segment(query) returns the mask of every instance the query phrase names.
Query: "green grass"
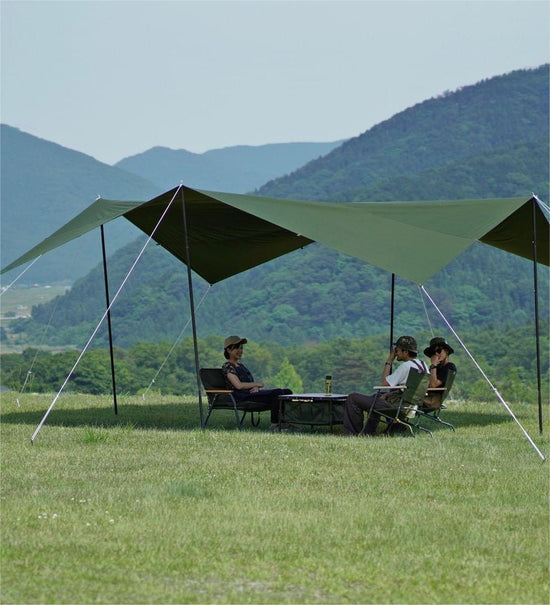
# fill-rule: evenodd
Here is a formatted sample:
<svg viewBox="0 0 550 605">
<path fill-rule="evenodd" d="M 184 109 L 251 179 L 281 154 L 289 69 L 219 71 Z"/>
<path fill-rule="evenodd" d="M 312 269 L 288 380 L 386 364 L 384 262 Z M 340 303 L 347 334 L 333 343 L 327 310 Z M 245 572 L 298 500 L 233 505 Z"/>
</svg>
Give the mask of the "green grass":
<svg viewBox="0 0 550 605">
<path fill-rule="evenodd" d="M 109 398 L 77 395 L 62 396 L 33 444 L 29 439 L 54 396 L 24 395 L 17 407 L 15 394 L 9 392 L 2 400 L 2 530 L 1 603 L 548 603 L 548 463 L 542 463 L 517 426 L 498 404 L 451 403 L 445 417 L 456 424 L 456 433 L 436 427 L 433 438 L 350 439 L 320 431 L 282 434 L 268 433 L 269 417 L 262 417 L 260 428 L 236 432 L 231 414 L 216 411 L 206 432 L 199 429 L 196 403 L 186 397 L 119 398 L 119 414 L 115 418 Z M 513 410 L 546 455 L 550 439 L 538 435 L 536 407 L 524 405 Z"/>
</svg>

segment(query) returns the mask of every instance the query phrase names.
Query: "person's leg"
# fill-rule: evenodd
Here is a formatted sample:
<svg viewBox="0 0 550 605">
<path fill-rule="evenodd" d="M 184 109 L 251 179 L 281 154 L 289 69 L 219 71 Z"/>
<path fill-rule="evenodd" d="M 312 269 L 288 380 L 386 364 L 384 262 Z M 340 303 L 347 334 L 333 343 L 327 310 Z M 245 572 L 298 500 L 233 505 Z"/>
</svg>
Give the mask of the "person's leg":
<svg viewBox="0 0 550 605">
<path fill-rule="evenodd" d="M 369 416 L 366 423 L 364 433 L 367 435 L 375 435 L 380 421 L 380 416 L 376 413 L 377 403 L 379 407 L 383 407 L 377 400 L 372 407 L 372 411 Z"/>
<path fill-rule="evenodd" d="M 257 401 L 264 401 L 270 405 L 270 411 L 271 415 L 270 419 L 272 424 L 279 424 L 279 395 L 288 394 L 292 394 L 291 389 L 263 389 L 255 393 L 250 394 L 248 398 Z"/>
<path fill-rule="evenodd" d="M 372 407 L 372 411 L 366 423 L 364 433 L 368 435 L 375 435 L 381 418 L 379 414 L 376 413 L 377 410 L 383 410 L 387 412 L 395 407 L 392 403 L 392 397 L 388 398 L 387 395 L 382 394 L 377 396 Z"/>
<path fill-rule="evenodd" d="M 364 411 L 369 411 L 374 400 L 374 396 L 369 396 L 355 392 L 348 395 L 344 408 L 344 432 L 348 435 L 358 435 L 361 431 L 363 427 L 364 417 Z"/>
</svg>

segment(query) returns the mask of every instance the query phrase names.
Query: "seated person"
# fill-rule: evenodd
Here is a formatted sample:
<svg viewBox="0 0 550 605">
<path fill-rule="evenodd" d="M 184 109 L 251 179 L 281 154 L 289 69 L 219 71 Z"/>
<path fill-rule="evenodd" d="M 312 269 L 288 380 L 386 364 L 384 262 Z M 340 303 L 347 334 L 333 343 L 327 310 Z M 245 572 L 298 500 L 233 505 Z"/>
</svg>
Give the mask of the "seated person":
<svg viewBox="0 0 550 605">
<path fill-rule="evenodd" d="M 227 337 L 224 342 L 224 356 L 227 360 L 222 367 L 222 371 L 226 381 L 227 388 L 233 390 L 233 395 L 237 401 L 245 401 L 248 399 L 256 401 L 264 401 L 270 405 L 272 429 L 278 428 L 279 424 L 279 395 L 288 394 L 292 394 L 291 389 L 264 389 L 265 384 L 261 381 L 255 381 L 250 371 L 240 362 L 243 352 L 243 345 L 247 343 L 247 339 L 233 335 Z M 283 428 L 288 428 L 288 424 L 280 427 Z"/>
<path fill-rule="evenodd" d="M 390 393 L 367 395 L 355 392 L 348 395 L 345 403 L 344 414 L 344 431 L 347 436 L 359 435 L 363 429 L 364 411 L 371 412 L 365 427 L 364 434 L 370 436 L 375 436 L 380 419 L 380 415 L 376 414 L 376 409 L 385 410 L 392 408 Z M 394 345 L 386 362 L 383 370 L 380 384 L 384 386 L 391 386 L 406 385 L 410 369 L 423 373 L 428 374 L 428 368 L 424 362 L 416 359 L 418 353 L 416 340 L 411 336 L 400 336 Z M 403 362 L 394 372 L 390 373 L 392 364 L 395 360 Z"/>
<path fill-rule="evenodd" d="M 430 374 L 430 380 L 428 388 L 433 388 L 444 387 L 446 383 L 449 370 L 456 372 L 457 369 L 454 363 L 450 361 L 449 357 L 454 351 L 450 345 L 441 337 L 435 337 L 430 340 L 430 345 L 424 351 L 424 355 L 430 358 L 431 364 L 429 368 Z M 429 395 L 425 401 L 427 407 L 439 408 L 441 404 L 441 394 Z"/>
</svg>

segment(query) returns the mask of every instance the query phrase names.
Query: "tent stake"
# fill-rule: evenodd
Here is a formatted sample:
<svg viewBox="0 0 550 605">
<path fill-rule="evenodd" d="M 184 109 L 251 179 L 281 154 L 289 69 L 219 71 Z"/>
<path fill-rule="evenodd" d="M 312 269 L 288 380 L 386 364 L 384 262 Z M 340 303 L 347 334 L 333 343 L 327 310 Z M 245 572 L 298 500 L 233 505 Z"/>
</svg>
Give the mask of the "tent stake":
<svg viewBox="0 0 550 605">
<path fill-rule="evenodd" d="M 115 368 L 113 350 L 112 327 L 111 321 L 110 304 L 106 255 L 105 239 L 104 232 L 104 226 L 102 223 L 100 227 L 102 250 L 104 279 L 107 314 L 107 319 L 109 342 L 112 382 L 114 410 L 115 415 L 118 415 L 116 382 L 115 373 Z"/>
<path fill-rule="evenodd" d="M 191 267 L 190 250 L 187 221 L 185 199 L 184 188 L 182 185 L 181 189 L 182 209 L 185 243 L 186 257 L 190 310 L 194 348 L 195 368 L 198 393 L 199 409 L 201 428 L 204 428 L 204 418 L 202 401 L 201 386 L 199 372 L 199 361 L 195 313 Z"/>
<path fill-rule="evenodd" d="M 539 426 L 539 431 L 542 436 L 543 433 L 542 403 L 541 388 L 541 370 L 540 347 L 539 317 L 538 294 L 537 258 L 537 224 L 536 219 L 537 199 L 534 195 L 532 199 L 533 219 L 533 272 L 534 294 L 535 333 L 536 339 L 536 355 L 537 377 L 538 404 Z"/>
</svg>

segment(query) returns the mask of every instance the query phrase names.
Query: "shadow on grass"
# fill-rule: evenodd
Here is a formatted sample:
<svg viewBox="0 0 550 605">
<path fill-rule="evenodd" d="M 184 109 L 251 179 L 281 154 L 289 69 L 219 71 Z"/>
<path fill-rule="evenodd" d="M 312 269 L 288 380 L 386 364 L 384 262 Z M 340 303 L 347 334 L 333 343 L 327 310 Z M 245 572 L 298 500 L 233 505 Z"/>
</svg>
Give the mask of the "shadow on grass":
<svg viewBox="0 0 550 605">
<path fill-rule="evenodd" d="M 119 404 L 117 416 L 111 406 L 73 409 L 53 409 L 45 423 L 50 426 L 85 426 L 104 427 L 131 426 L 138 429 L 159 430 L 195 430 L 200 428 L 200 421 L 198 405 L 177 403 L 147 404 Z M 441 415 L 442 419 L 454 425 L 457 430 L 462 427 L 473 426 L 481 427 L 509 422 L 513 419 L 505 412 L 490 413 L 486 411 L 469 411 L 447 409 Z M 17 408 L 13 411 L 0 414 L 0 422 L 4 424 L 26 424 L 36 426 L 40 423 L 47 409 L 26 411 L 21 408 Z M 237 430 L 235 419 L 233 412 L 219 411 L 214 412 L 209 420 L 207 429 L 224 430 Z M 270 426 L 269 412 L 261 415 L 261 421 L 258 427 L 251 427 L 249 415 L 243 424 L 243 430 L 266 431 Z M 449 430 L 432 422 L 424 420 L 423 424 L 430 428 Z M 304 432 L 308 430 L 308 425 L 301 425 Z M 204 406 L 204 418 L 208 408 Z"/>
<path fill-rule="evenodd" d="M 481 427 L 509 422 L 513 422 L 512 416 L 503 411 L 501 412 L 491 413 L 484 411 L 475 412 L 471 411 L 463 411 L 444 410 L 440 416 L 442 420 L 451 423 L 457 429 L 462 427 L 475 426 Z M 438 424 L 427 420 L 423 424 L 430 428 Z M 445 427 L 440 428 L 445 429 Z"/>
<path fill-rule="evenodd" d="M 53 409 L 44 424 L 51 426 L 88 426 L 110 428 L 108 427 L 129 426 L 137 429 L 156 430 L 195 430 L 201 427 L 198 405 L 183 404 L 179 403 L 151 405 L 118 404 L 118 415 L 114 413 L 113 407 L 100 407 L 72 409 Z M 0 423 L 5 424 L 25 424 L 37 426 L 42 419 L 47 409 L 27 411 L 17 408 L 17 410 L 0 414 Z M 208 421 L 207 429 L 226 430 L 237 430 L 235 417 L 232 412 L 214 413 Z M 269 414 L 263 414 L 259 427 L 251 427 L 248 415 L 243 424 L 243 430 L 266 430 L 269 426 Z M 207 409 L 205 405 L 204 410 L 204 417 L 206 417 Z"/>
</svg>

